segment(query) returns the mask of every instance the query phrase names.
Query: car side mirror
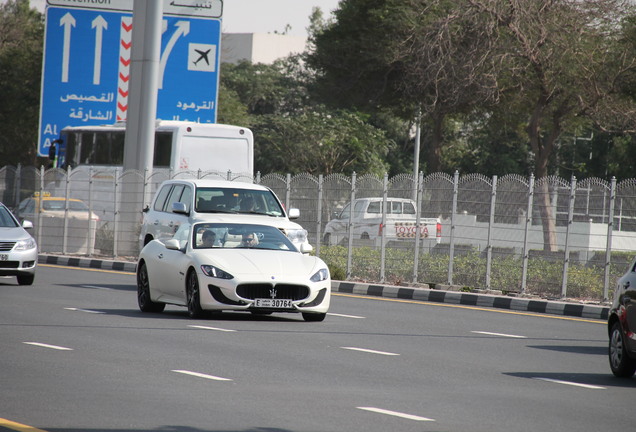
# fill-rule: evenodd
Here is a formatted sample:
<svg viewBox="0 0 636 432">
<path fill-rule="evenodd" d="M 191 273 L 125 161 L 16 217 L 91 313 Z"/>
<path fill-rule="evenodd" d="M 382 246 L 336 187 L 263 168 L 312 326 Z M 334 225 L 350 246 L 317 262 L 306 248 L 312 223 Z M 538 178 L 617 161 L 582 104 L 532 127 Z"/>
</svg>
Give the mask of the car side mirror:
<svg viewBox="0 0 636 432">
<path fill-rule="evenodd" d="M 180 250 L 180 243 L 178 240 L 174 239 L 169 239 L 164 242 L 165 247 L 170 250 Z"/>
<path fill-rule="evenodd" d="M 296 208 L 290 208 L 288 215 L 289 219 L 296 219 L 300 217 L 300 210 Z"/>
<path fill-rule="evenodd" d="M 25 220 L 22 223 L 22 227 L 25 229 L 33 229 L 33 223 L 31 221 Z"/>
<path fill-rule="evenodd" d="M 172 204 L 172 212 L 175 213 L 181 214 L 188 215 L 188 212 L 185 203 L 177 202 L 176 202 Z"/>
<path fill-rule="evenodd" d="M 303 243 L 300 245 L 300 252 L 304 254 L 308 254 L 312 252 L 314 247 L 309 244 Z"/>
</svg>

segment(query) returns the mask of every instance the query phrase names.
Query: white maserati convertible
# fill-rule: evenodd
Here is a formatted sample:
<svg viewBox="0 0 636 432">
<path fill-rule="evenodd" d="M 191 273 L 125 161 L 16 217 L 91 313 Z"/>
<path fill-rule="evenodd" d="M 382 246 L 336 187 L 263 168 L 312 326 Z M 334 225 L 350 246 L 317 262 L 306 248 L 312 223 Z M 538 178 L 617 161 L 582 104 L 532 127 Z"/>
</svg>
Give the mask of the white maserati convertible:
<svg viewBox="0 0 636 432">
<path fill-rule="evenodd" d="M 300 252 L 278 228 L 265 225 L 237 223 L 207 223 L 182 224 L 172 239 L 163 241 L 153 240 L 142 249 L 137 266 L 137 288 L 139 309 L 144 312 L 162 312 L 167 304 L 186 306 L 190 317 L 195 318 L 201 317 L 207 311 L 247 311 L 258 314 L 277 312 L 301 313 L 305 321 L 323 321 L 330 305 L 331 281 L 327 265 L 319 258 L 306 254 L 305 245 Z"/>
</svg>

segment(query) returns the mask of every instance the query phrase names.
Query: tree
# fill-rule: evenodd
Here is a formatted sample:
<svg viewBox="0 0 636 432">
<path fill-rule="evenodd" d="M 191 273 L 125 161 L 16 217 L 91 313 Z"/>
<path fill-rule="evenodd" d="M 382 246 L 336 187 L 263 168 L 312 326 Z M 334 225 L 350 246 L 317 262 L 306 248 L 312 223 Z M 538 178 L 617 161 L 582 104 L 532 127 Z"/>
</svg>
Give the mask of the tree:
<svg viewBox="0 0 636 432">
<path fill-rule="evenodd" d="M 619 0 L 468 0 L 467 12 L 483 17 L 486 28 L 497 29 L 499 45 L 496 54 L 498 93 L 505 95 L 505 102 L 519 114 L 525 117 L 527 138 L 534 157 L 534 174 L 539 178 L 549 176 L 549 164 L 558 141 L 564 131 L 586 124 L 595 124 L 601 127 L 609 126 L 608 118 L 635 119 L 634 108 L 618 102 L 620 78 L 634 70 L 636 63 L 616 44 L 622 34 L 621 17 L 634 12 L 628 1 Z M 544 249 L 552 251 L 557 249 L 555 222 L 547 183 L 543 183 L 543 189 L 536 192 L 542 201 L 540 207 L 544 230 Z M 615 110 L 620 105 L 622 110 Z"/>
<path fill-rule="evenodd" d="M 330 111 L 324 107 L 316 106 L 311 110 L 295 116 L 278 116 L 270 115 L 258 117 L 258 123 L 254 128 L 257 137 L 255 165 L 262 172 L 274 172 L 324 174 L 341 173 L 350 174 L 354 171 L 360 173 L 371 173 L 381 176 L 389 169 L 385 159 L 393 146 L 382 131 L 368 124 L 361 115 L 345 111 Z"/>
<path fill-rule="evenodd" d="M 308 89 L 313 77 L 296 55 L 271 65 L 243 62 L 237 65 L 224 64 L 221 80 L 225 100 L 234 100 L 233 106 L 240 104 L 246 108 L 249 124 L 255 135 L 255 168 L 262 172 L 310 173 L 319 174 L 360 172 L 382 175 L 390 168 L 385 159 L 393 144 L 382 131 L 368 122 L 370 117 L 345 110 L 331 110 L 313 100 Z"/>
<path fill-rule="evenodd" d="M 474 16 L 461 13 L 461 6 L 457 2 L 444 0 L 344 0 L 335 14 L 337 20 L 315 37 L 316 51 L 309 55 L 309 64 L 318 69 L 318 78 L 323 86 L 323 93 L 332 95 L 331 102 L 343 106 L 353 106 L 372 111 L 380 107 L 389 107 L 403 118 L 414 118 L 417 110 L 421 110 L 429 131 L 425 154 L 428 172 L 441 171 L 441 152 L 446 122 L 450 116 L 468 112 L 477 104 L 484 106 L 493 101 L 496 96 L 491 90 L 496 89 L 488 60 L 492 46 L 492 39 Z"/>
<path fill-rule="evenodd" d="M 0 5 L 0 101 L 0 126 L 2 130 L 0 137 L 0 160 L 5 164 L 23 164 L 36 165 L 38 132 L 44 25 L 42 13 L 30 8 L 28 0 L 10 0 Z"/>
</svg>

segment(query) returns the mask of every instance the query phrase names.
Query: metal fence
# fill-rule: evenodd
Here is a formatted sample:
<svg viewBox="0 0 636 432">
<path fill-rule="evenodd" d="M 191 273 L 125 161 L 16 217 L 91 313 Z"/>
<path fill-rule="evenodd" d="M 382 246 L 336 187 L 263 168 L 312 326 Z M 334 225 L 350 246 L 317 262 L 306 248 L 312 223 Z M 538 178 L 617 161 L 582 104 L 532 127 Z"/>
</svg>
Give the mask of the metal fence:
<svg viewBox="0 0 636 432">
<path fill-rule="evenodd" d="M 301 215 L 298 221 L 307 231 L 316 253 L 329 263 L 334 278 L 382 283 L 451 285 L 488 291 L 501 290 L 552 298 L 576 297 L 597 301 L 607 300 L 617 279 L 625 270 L 636 250 L 636 178 L 618 182 L 591 178 L 580 181 L 555 177 L 538 178 L 510 175 L 489 178 L 476 174 L 465 175 L 437 173 L 417 178 L 407 174 L 391 177 L 330 175 L 326 176 L 273 174 L 252 176 L 229 173 L 156 170 L 152 172 L 124 171 L 120 168 L 81 167 L 67 170 L 6 166 L 0 169 L 0 200 L 15 210 L 23 200 L 36 195 L 82 199 L 99 218 L 97 225 L 68 211 L 61 216 L 50 218 L 41 213 L 33 214 L 34 234 L 42 252 L 133 259 L 138 252 L 139 225 L 144 207 L 149 204 L 160 183 L 169 178 L 209 178 L 260 183 L 273 189 L 288 208 L 299 208 Z M 415 237 L 399 239 L 363 239 L 352 236 L 336 247 L 322 244 L 325 226 L 337 210 L 356 198 L 392 197 L 412 199 L 416 204 L 418 221 L 425 217 L 441 218 L 442 228 L 440 242 L 430 242 Z M 137 200 L 130 190 L 143 190 L 144 202 Z"/>
</svg>

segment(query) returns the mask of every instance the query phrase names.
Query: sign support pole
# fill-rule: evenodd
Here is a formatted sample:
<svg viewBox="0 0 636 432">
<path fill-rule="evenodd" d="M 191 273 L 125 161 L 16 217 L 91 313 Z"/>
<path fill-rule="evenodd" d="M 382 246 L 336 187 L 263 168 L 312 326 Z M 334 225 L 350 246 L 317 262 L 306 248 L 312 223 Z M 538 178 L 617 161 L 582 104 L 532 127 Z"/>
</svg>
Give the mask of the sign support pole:
<svg viewBox="0 0 636 432">
<path fill-rule="evenodd" d="M 124 150 L 124 170 L 134 169 L 139 171 L 152 170 L 154 151 L 155 122 L 157 110 L 158 81 L 160 61 L 161 41 L 161 26 L 163 11 L 163 2 L 152 0 L 134 0 L 131 63 L 131 78 Z"/>
</svg>

